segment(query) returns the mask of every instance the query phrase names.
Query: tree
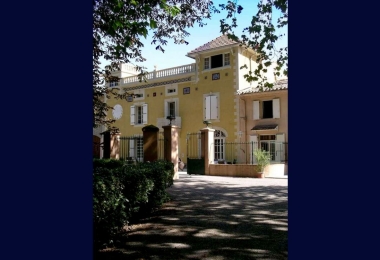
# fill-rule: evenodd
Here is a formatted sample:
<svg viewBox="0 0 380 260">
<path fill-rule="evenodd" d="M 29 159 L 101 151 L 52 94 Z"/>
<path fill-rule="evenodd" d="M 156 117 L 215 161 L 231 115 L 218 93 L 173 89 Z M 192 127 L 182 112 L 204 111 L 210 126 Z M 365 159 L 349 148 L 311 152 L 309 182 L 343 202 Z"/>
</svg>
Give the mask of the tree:
<svg viewBox="0 0 380 260">
<path fill-rule="evenodd" d="M 232 39 L 238 42 L 246 48 L 253 48 L 258 54 L 258 67 L 253 71 L 248 71 L 248 74 L 244 75 L 245 79 L 249 82 L 257 81 L 259 89 L 262 90 L 265 88 L 272 88 L 274 84 L 267 81 L 268 67 L 275 65 L 275 75 L 278 76 L 283 75 L 288 76 L 288 47 L 276 49 L 275 43 L 285 35 L 277 35 L 276 28 L 278 29 L 287 26 L 288 22 L 288 0 L 259 0 L 257 13 L 252 17 L 251 24 L 243 30 L 241 37 L 237 37 L 234 30 L 237 26 L 237 20 L 236 13 L 240 14 L 243 10 L 243 7 L 237 4 L 237 0 L 233 1 L 228 1 L 226 5 L 223 4 L 219 5 L 220 9 L 227 11 L 227 18 L 221 20 L 221 32 L 225 33 Z M 279 10 L 281 14 L 278 20 L 273 23 L 272 18 L 272 14 L 275 9 Z M 214 6 L 213 8 L 218 12 L 221 12 Z M 240 68 L 247 68 L 247 66 L 245 65 Z"/>
<path fill-rule="evenodd" d="M 204 19 L 210 18 L 210 8 L 213 3 L 209 0 L 93 0 L 93 118 L 93 128 L 102 125 L 110 128 L 114 120 L 106 118 L 108 109 L 112 109 L 104 101 L 104 94 L 109 98 L 111 94 L 118 98 L 125 98 L 128 93 L 120 95 L 113 93 L 104 86 L 104 82 L 114 82 L 120 79 L 111 75 L 112 71 L 118 70 L 120 63 L 133 63 L 133 61 L 141 62 L 145 60 L 141 50 L 143 45 L 140 39 L 147 36 L 149 30 L 153 31 L 153 40 L 152 44 L 156 45 L 157 50 L 164 52 L 164 47 L 167 43 L 167 39 L 171 39 L 178 44 L 188 44 L 185 39 L 189 34 L 185 29 L 197 24 L 201 27 L 205 25 Z M 143 80 L 146 73 L 145 68 L 136 66 L 140 79 Z M 100 68 L 100 60 L 101 56 L 111 64 L 105 68 Z"/>
</svg>

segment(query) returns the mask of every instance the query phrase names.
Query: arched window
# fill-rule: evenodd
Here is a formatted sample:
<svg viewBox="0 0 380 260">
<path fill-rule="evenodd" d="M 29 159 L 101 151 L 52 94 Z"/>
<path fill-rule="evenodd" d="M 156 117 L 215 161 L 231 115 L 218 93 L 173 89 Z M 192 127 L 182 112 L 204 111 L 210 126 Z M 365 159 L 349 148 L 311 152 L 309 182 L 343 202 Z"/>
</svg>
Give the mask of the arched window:
<svg viewBox="0 0 380 260">
<path fill-rule="evenodd" d="M 215 130 L 214 135 L 214 160 L 224 160 L 225 158 L 225 141 L 226 135 L 223 131 L 219 130 Z"/>
</svg>

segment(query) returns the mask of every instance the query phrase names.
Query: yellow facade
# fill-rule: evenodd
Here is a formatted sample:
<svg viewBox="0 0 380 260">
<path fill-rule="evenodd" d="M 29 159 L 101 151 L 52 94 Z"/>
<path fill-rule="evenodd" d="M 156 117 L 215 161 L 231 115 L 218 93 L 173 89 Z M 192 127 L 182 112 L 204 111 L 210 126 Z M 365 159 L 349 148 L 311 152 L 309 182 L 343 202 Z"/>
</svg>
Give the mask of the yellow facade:
<svg viewBox="0 0 380 260">
<path fill-rule="evenodd" d="M 177 119 L 171 123 L 180 127 L 179 157 L 186 163 L 187 154 L 186 137 L 187 133 L 194 133 L 205 127 L 204 120 L 209 119 L 205 114 L 213 116 L 210 127 L 223 131 L 225 137 L 224 142 L 237 142 L 241 140 L 242 131 L 245 136 L 249 135 L 246 129 L 242 129 L 240 115 L 241 100 L 236 94 L 239 89 L 249 87 L 249 83 L 244 80 L 243 75 L 247 72 L 239 68 L 245 64 L 252 69 L 256 65 L 254 52 L 243 48 L 229 40 L 223 35 L 189 53 L 188 56 L 194 58 L 194 64 L 190 64 L 151 72 L 148 76 L 147 82 L 139 82 L 134 74 L 130 67 L 121 66 L 120 76 L 129 75 L 120 80 L 117 86 L 110 87 L 119 89 L 120 93 L 127 92 L 135 96 L 129 100 L 123 100 L 112 98 L 106 101 L 109 106 L 121 105 L 122 113 L 113 125 L 120 129 L 121 136 L 142 135 L 142 127 L 149 125 L 155 125 L 163 131 L 162 126 L 170 124 L 166 117 L 173 110 Z M 111 109 L 108 113 L 108 117 L 113 118 Z M 209 68 L 205 68 L 208 64 Z"/>
</svg>

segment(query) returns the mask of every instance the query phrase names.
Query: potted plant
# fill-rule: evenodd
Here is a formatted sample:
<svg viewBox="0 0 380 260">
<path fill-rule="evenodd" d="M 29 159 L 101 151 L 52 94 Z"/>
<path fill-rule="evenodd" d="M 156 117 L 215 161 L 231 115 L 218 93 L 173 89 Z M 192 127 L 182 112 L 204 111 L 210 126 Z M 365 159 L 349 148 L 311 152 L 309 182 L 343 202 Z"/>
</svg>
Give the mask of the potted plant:
<svg viewBox="0 0 380 260">
<path fill-rule="evenodd" d="M 271 157 L 269 152 L 261 149 L 258 149 L 254 150 L 254 155 L 256 159 L 257 163 L 257 177 L 260 178 L 264 178 L 264 173 L 265 167 L 269 165 Z"/>
</svg>

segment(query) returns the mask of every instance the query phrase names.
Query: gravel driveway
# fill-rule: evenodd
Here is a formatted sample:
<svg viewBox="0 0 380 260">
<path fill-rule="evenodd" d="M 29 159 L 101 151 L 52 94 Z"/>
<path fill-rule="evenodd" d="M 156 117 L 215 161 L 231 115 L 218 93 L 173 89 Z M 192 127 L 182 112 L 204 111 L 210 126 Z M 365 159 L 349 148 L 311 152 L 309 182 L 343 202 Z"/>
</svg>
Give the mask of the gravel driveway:
<svg viewBox="0 0 380 260">
<path fill-rule="evenodd" d="M 259 179 L 206 176 L 194 175 L 190 176 L 180 172 L 180 179 L 174 181 L 174 185 L 167 190 L 172 198 L 172 202 L 167 203 L 158 211 L 149 218 L 138 224 L 132 225 L 132 230 L 128 232 L 128 236 L 116 250 L 106 250 L 96 259 L 287 259 L 288 243 L 288 178 L 279 179 L 271 178 Z"/>
</svg>

